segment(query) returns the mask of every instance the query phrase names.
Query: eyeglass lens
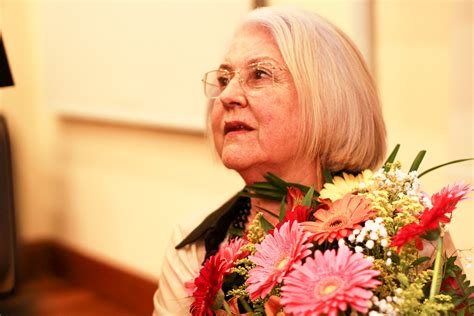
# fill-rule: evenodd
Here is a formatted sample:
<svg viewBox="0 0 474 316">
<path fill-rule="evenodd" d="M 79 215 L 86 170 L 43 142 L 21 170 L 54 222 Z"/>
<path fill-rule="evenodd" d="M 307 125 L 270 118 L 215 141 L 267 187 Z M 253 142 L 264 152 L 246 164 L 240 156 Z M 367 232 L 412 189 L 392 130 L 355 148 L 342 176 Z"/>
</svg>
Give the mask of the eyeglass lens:
<svg viewBox="0 0 474 316">
<path fill-rule="evenodd" d="M 242 88 L 246 93 L 250 93 L 258 89 L 273 85 L 274 81 L 274 71 L 275 67 L 269 63 L 256 63 L 237 71 L 231 71 L 224 69 L 217 70 L 206 73 L 203 80 L 204 81 L 205 95 L 210 98 L 215 98 L 219 96 L 229 84 L 232 79 L 237 75 Z"/>
</svg>

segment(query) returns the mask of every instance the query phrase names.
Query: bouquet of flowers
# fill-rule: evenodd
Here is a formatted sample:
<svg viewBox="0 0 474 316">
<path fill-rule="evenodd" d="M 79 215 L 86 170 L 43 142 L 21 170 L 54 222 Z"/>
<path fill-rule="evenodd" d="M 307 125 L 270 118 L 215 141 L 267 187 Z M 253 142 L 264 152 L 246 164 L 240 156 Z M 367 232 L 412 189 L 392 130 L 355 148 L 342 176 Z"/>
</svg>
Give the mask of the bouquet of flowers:
<svg viewBox="0 0 474 316">
<path fill-rule="evenodd" d="M 266 181 L 247 187 L 242 194 L 246 196 L 282 200 L 279 215 L 265 209 L 254 218 L 248 230 L 243 236 L 231 239 L 204 263 L 198 276 L 186 285 L 195 300 L 189 310 L 194 315 L 361 315 L 474 315 L 474 290 L 460 266 L 461 259 L 469 262 L 469 258 L 444 253 L 443 243 L 446 227 L 458 202 L 464 199 L 473 189 L 470 185 L 458 183 L 444 188 L 430 197 L 420 189 L 419 178 L 437 166 L 423 173 L 416 172 L 425 153 L 418 154 L 408 173 L 402 172 L 400 163 L 394 162 L 398 149 L 398 145 L 381 169 L 374 173 L 368 170 L 356 175 L 343 173 L 336 176 L 325 173 L 326 183 L 320 193 L 299 184 L 288 183 L 271 174 L 267 174 Z M 280 220 L 274 228 L 263 214 L 276 217 Z"/>
</svg>

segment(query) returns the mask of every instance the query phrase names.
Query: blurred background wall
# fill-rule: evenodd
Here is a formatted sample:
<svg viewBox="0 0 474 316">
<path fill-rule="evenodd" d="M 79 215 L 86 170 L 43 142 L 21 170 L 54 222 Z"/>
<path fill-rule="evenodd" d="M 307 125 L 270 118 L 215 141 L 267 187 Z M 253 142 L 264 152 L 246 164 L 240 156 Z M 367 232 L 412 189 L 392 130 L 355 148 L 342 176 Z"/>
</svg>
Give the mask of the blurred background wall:
<svg viewBox="0 0 474 316">
<path fill-rule="evenodd" d="M 44 46 L 44 5 L 78 3 L 82 1 L 36 0 L 1 0 L 0 24 L 16 86 L 0 90 L 0 110 L 8 118 L 13 146 L 18 226 L 20 239 L 25 242 L 53 239 L 92 256 L 156 280 L 173 223 L 203 217 L 244 185 L 239 176 L 223 168 L 216 159 L 203 133 L 195 130 L 163 128 L 159 125 L 113 120 L 98 116 L 81 117 L 52 107 L 45 92 L 61 88 L 60 84 L 44 80 L 54 65 L 45 66 Z M 354 38 L 368 60 L 379 88 L 388 129 L 389 149 L 398 143 L 402 144 L 400 159 L 409 164 L 421 148 L 428 151 L 421 170 L 454 159 L 474 156 L 472 82 L 473 5 L 471 1 L 378 0 L 370 1 L 270 1 L 270 4 L 292 3 L 309 8 L 328 18 Z M 474 207 L 470 200 L 456 212 L 450 229 L 457 247 L 463 249 L 474 248 Z M 473 166 L 471 162 L 442 169 L 422 179 L 426 189 L 431 193 L 457 178 L 473 182 Z M 173 89 L 177 99 L 193 87 L 170 85 L 165 89 Z M 214 1 L 216 11 L 225 12 L 225 5 L 236 5 L 236 1 Z M 91 67 L 80 79 L 88 83 L 95 74 Z M 175 64 L 175 53 L 155 57 Z M 50 51 L 61 50 L 62 42 L 48 43 Z M 109 0 L 88 0 L 113 6 L 121 2 Z M 189 47 L 191 53 L 202 54 L 206 47 Z M 61 79 L 65 84 L 78 74 L 63 75 Z M 88 66 L 76 60 L 73 65 L 79 71 Z M 131 2 L 138 6 L 148 2 L 140 0 Z M 212 29 L 214 20 L 204 20 Z M 252 6 L 245 1 L 241 1 L 243 8 Z M 131 58 L 135 58 L 133 48 L 129 46 Z M 202 67 L 199 60 L 194 59 L 197 68 Z M 200 87 L 200 76 L 193 83 Z M 193 27 L 183 21 L 182 28 Z M 469 277 L 474 280 L 472 268 Z M 175 2 L 160 1 L 169 5 Z"/>
</svg>

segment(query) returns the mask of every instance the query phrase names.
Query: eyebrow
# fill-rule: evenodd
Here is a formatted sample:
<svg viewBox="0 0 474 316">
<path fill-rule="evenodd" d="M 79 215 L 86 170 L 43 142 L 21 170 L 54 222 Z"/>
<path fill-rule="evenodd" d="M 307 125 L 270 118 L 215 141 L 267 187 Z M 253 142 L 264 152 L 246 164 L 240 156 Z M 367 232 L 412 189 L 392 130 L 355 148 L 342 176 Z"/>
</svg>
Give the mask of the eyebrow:
<svg viewBox="0 0 474 316">
<path fill-rule="evenodd" d="M 256 56 L 258 57 L 254 57 L 246 61 L 245 64 L 246 66 L 260 62 L 273 61 L 276 65 L 277 66 L 281 64 L 275 59 L 271 57 L 267 56 Z M 230 64 L 225 62 L 221 64 L 218 69 L 224 69 L 230 71 L 231 71 L 235 68 Z"/>
</svg>

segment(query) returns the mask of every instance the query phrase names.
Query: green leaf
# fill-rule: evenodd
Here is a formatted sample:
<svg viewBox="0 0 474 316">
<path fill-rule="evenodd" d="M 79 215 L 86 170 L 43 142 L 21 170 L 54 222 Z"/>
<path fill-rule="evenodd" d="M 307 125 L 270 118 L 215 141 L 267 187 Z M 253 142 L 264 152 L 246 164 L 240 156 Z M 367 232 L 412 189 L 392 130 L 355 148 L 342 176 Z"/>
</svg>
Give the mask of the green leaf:
<svg viewBox="0 0 474 316">
<path fill-rule="evenodd" d="M 282 221 L 286 214 L 286 206 L 285 199 L 286 201 L 286 196 L 284 196 L 281 201 L 280 206 L 280 213 L 279 218 L 280 222 Z"/>
<path fill-rule="evenodd" d="M 464 297 L 456 297 L 458 298 L 454 298 L 452 301 L 452 303 L 456 306 L 457 306 L 463 303 L 465 299 Z"/>
<path fill-rule="evenodd" d="M 446 262 L 447 265 L 451 265 L 455 263 L 455 261 L 457 258 L 457 256 L 452 256 L 448 258 Z"/>
<path fill-rule="evenodd" d="M 274 229 L 274 226 L 269 222 L 265 219 L 266 218 L 262 216 L 260 219 L 260 223 L 265 232 L 267 232 L 272 229 Z"/>
<path fill-rule="evenodd" d="M 242 237 L 244 232 L 243 231 L 241 228 L 231 227 L 233 226 L 229 227 L 228 232 L 229 235 Z"/>
<path fill-rule="evenodd" d="M 275 190 L 279 190 L 274 185 L 268 182 L 256 182 L 251 185 L 247 186 L 248 187 L 256 189 L 260 189 Z"/>
<path fill-rule="evenodd" d="M 323 174 L 325 182 L 326 183 L 333 183 L 333 177 L 331 173 L 328 169 L 324 168 L 323 170 Z"/>
<path fill-rule="evenodd" d="M 430 260 L 431 258 L 426 256 L 422 256 L 424 257 L 421 257 L 417 259 L 411 263 L 411 267 L 415 267 L 425 262 Z"/>
<path fill-rule="evenodd" d="M 467 296 L 470 296 L 473 292 L 474 294 L 474 287 L 470 287 L 465 291 Z"/>
<path fill-rule="evenodd" d="M 398 255 L 394 254 L 392 254 L 391 258 L 393 263 L 397 265 L 400 264 L 400 257 Z"/>
<path fill-rule="evenodd" d="M 311 207 L 314 193 L 314 189 L 315 188 L 311 187 L 306 194 L 302 202 L 302 205 L 305 206 Z"/>
<path fill-rule="evenodd" d="M 468 158 L 464 159 L 455 160 L 439 165 L 436 166 L 424 171 L 418 175 L 419 178 L 424 175 L 432 171 L 445 166 L 452 164 L 463 162 L 467 161 L 474 160 L 474 158 Z"/>
<path fill-rule="evenodd" d="M 468 299 L 468 305 L 470 306 L 470 310 L 471 308 L 473 312 L 474 310 L 474 297 Z"/>
<path fill-rule="evenodd" d="M 264 193 L 255 193 L 244 191 L 242 191 L 239 195 L 244 197 L 255 198 L 263 199 L 274 200 L 280 201 L 283 195 L 279 193 L 270 193 L 272 192 Z"/>
<path fill-rule="evenodd" d="M 409 170 L 409 172 L 413 171 L 417 171 L 426 153 L 426 150 L 423 150 L 419 152 L 412 164 Z"/>
<path fill-rule="evenodd" d="M 397 144 L 387 159 L 384 164 L 384 169 L 386 172 L 390 170 L 390 167 L 387 165 L 394 162 L 400 147 L 400 144 Z"/>
<path fill-rule="evenodd" d="M 248 186 L 250 187 L 247 187 L 247 190 L 255 193 L 266 194 L 266 193 L 275 194 L 284 194 L 281 190 L 277 189 L 272 189 L 260 188 L 256 188 L 252 186 Z"/>
<path fill-rule="evenodd" d="M 468 302 L 469 306 L 469 312 L 474 313 L 474 298 L 473 300 L 472 298 L 468 300 L 469 304 Z"/>
<path fill-rule="evenodd" d="M 238 299 L 240 304 L 242 305 L 246 312 L 250 313 L 250 315 L 253 315 L 254 312 L 250 306 L 245 299 L 241 296 Z"/>
<path fill-rule="evenodd" d="M 279 188 L 286 191 L 289 184 L 277 176 L 271 173 L 268 173 L 264 176 L 267 181 L 273 184 Z"/>
<path fill-rule="evenodd" d="M 447 276 L 451 277 L 456 278 L 456 274 L 451 270 L 447 270 L 446 273 Z"/>
<path fill-rule="evenodd" d="M 440 235 L 440 231 L 438 227 L 437 229 L 429 230 L 420 237 L 426 240 L 431 241 L 437 240 L 437 239 Z"/>
<path fill-rule="evenodd" d="M 279 216 L 271 211 L 262 207 L 257 206 L 257 208 L 263 212 L 264 212 L 271 216 L 275 218 L 279 218 Z"/>
<path fill-rule="evenodd" d="M 214 301 L 211 307 L 211 310 L 216 311 L 221 307 L 224 301 L 225 297 L 224 293 L 221 288 L 219 290 L 216 295 L 214 299 Z"/>
</svg>

